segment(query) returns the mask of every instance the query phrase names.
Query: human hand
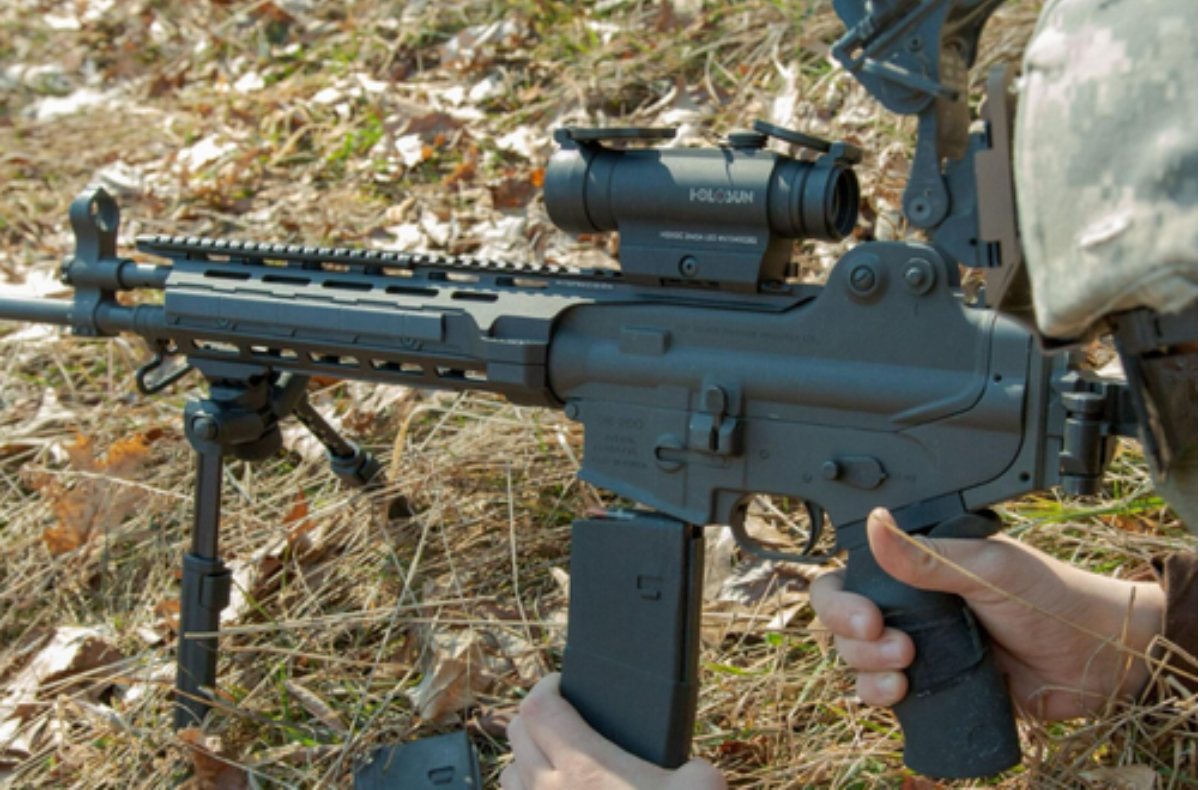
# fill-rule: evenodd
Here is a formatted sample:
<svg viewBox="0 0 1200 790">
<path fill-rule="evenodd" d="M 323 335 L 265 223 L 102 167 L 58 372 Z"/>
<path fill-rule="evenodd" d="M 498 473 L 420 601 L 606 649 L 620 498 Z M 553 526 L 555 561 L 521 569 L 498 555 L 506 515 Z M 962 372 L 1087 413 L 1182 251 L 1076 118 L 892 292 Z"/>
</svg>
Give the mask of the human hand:
<svg viewBox="0 0 1200 790">
<path fill-rule="evenodd" d="M 898 580 L 917 588 L 961 595 L 990 635 L 998 669 L 1008 676 L 1015 701 L 1031 715 L 1052 722 L 1099 711 L 1111 697 L 1137 694 L 1149 680 L 1149 667 L 1142 657 L 1162 628 L 1165 600 L 1162 590 L 1154 583 L 1136 583 L 1100 576 L 1059 561 L 1002 535 L 987 539 L 914 539 L 929 548 L 928 552 L 906 540 L 887 511 L 880 509 L 871 513 L 867 528 L 871 551 L 883 570 Z M 858 673 L 857 690 L 864 703 L 882 706 L 894 705 L 907 694 L 907 679 L 902 670 L 914 660 L 913 641 L 901 631 L 885 626 L 881 611 L 868 598 L 843 590 L 843 571 L 823 575 L 813 585 L 810 598 L 819 618 L 832 631 L 839 654 Z M 1123 636 L 1126 650 L 1117 647 Z"/>
<path fill-rule="evenodd" d="M 718 770 L 706 761 L 694 759 L 675 770 L 666 770 L 624 751 L 595 732 L 559 693 L 559 674 L 552 674 L 540 680 L 520 706 L 520 714 L 508 725 L 508 736 L 513 747 L 514 761 L 501 773 L 501 787 L 505 790 L 724 790 L 726 785 Z"/>
</svg>

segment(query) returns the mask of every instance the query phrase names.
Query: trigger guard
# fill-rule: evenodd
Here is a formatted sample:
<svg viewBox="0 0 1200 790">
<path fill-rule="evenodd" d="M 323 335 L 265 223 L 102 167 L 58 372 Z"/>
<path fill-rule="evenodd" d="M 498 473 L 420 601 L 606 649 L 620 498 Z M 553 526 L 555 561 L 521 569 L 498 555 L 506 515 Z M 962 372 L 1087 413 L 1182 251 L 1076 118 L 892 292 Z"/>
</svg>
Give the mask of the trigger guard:
<svg viewBox="0 0 1200 790">
<path fill-rule="evenodd" d="M 729 525 L 738 547 L 747 553 L 764 560 L 815 565 L 825 565 L 833 559 L 836 551 L 814 556 L 811 552 L 823 532 L 824 510 L 817 506 L 805 501 L 804 506 L 809 515 L 810 523 L 814 525 L 806 542 L 802 553 L 795 554 L 767 549 L 750 537 L 745 527 L 746 505 L 742 504 L 735 509 Z"/>
</svg>

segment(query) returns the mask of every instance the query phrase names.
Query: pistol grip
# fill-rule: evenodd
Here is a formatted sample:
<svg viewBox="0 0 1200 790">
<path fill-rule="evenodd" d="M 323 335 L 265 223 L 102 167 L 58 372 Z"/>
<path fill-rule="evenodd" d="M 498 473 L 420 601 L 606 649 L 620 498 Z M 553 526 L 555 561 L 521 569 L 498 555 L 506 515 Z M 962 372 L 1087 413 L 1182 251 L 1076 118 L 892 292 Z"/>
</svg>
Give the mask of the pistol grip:
<svg viewBox="0 0 1200 790">
<path fill-rule="evenodd" d="M 995 664 L 988 636 L 960 596 L 916 589 L 893 579 L 880 568 L 866 546 L 851 551 L 847 569 L 846 589 L 867 596 L 882 609 L 887 624 L 908 633 L 916 645 L 915 659 L 907 670 L 909 694 L 893 708 L 905 738 L 904 761 L 909 768 L 927 776 L 951 779 L 982 777 L 997 773 L 1020 763 L 1021 753 L 1012 703 L 1006 682 Z"/>
<path fill-rule="evenodd" d="M 696 527 L 661 515 L 637 512 L 626 518 L 578 520 L 573 525 L 568 637 L 563 666 L 561 693 L 596 731 L 630 753 L 666 768 L 675 768 L 688 761 L 696 714 L 698 639 L 703 580 L 703 537 Z"/>
</svg>

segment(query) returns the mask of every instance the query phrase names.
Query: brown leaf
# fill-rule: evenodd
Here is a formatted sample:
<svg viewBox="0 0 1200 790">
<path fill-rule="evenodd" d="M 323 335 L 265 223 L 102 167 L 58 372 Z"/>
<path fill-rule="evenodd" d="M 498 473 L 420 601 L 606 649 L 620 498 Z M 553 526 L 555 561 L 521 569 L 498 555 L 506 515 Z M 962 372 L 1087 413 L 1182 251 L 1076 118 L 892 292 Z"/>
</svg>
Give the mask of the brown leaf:
<svg viewBox="0 0 1200 790">
<path fill-rule="evenodd" d="M 97 471 L 99 464 L 93 451 L 93 443 L 91 439 L 81 433 L 77 433 L 75 442 L 65 448 L 71 466 L 80 471 Z"/>
<path fill-rule="evenodd" d="M 902 784 L 901 790 L 935 790 L 944 786 L 939 783 L 923 777 L 913 776 L 906 776 Z"/>
<path fill-rule="evenodd" d="M 1101 788 L 1105 790 L 1157 790 L 1159 783 L 1158 775 L 1150 766 L 1144 765 L 1101 767 L 1084 771 L 1079 775 L 1094 788 Z"/>
<path fill-rule="evenodd" d="M 446 659 L 438 663 L 432 672 L 427 673 L 411 695 L 422 719 L 436 723 L 442 722 L 473 704 L 476 691 L 484 691 L 491 683 L 483 674 L 483 661 L 473 663 L 457 659 Z"/>
<path fill-rule="evenodd" d="M 257 601 L 261 601 L 267 598 L 278 588 L 280 580 L 280 573 L 284 566 L 283 560 L 273 554 L 265 556 L 258 562 L 253 574 L 250 588 L 250 597 Z"/>
<path fill-rule="evenodd" d="M 180 739 L 187 745 L 193 768 L 193 775 L 181 786 L 181 790 L 248 790 L 249 786 L 248 776 L 242 767 L 231 764 L 231 758 L 227 756 L 221 738 L 217 736 L 206 736 L 197 728 L 187 728 L 179 733 Z"/>
<path fill-rule="evenodd" d="M 442 186 L 450 186 L 454 184 L 471 180 L 476 173 L 478 161 L 478 149 L 472 145 L 463 160 L 456 165 L 452 173 L 445 177 L 442 181 Z"/>
<path fill-rule="evenodd" d="M 161 602 L 153 608 L 154 613 L 161 617 L 164 625 L 173 633 L 178 633 L 180 627 L 181 613 L 181 602 L 177 599 L 169 599 Z"/>
<path fill-rule="evenodd" d="M 150 448 L 152 442 L 151 435 L 156 438 L 162 435 L 161 430 L 137 435 L 119 441 L 109 448 L 102 466 L 105 474 L 120 478 L 129 478 L 138 471 L 148 461 Z"/>
<path fill-rule="evenodd" d="M 91 518 L 81 519 L 72 518 L 68 515 L 69 522 L 64 526 L 46 529 L 43 533 L 43 541 L 52 555 L 59 556 L 71 552 L 79 548 L 85 543 L 90 534 L 90 528 Z M 72 501 L 68 510 L 75 508 Z M 80 529 L 81 524 L 84 528 Z"/>
<path fill-rule="evenodd" d="M 539 190 L 532 179 L 522 178 L 506 178 L 490 188 L 493 199 L 493 203 L 496 208 L 507 209 L 520 208 L 526 206 Z"/>
<path fill-rule="evenodd" d="M 438 112 L 433 112 L 426 115 L 408 120 L 399 131 L 403 134 L 418 134 L 426 141 L 437 147 L 444 145 L 447 132 L 455 131 L 461 127 L 461 123 L 446 113 Z"/>
<path fill-rule="evenodd" d="M 721 744 L 718 748 L 723 756 L 732 758 L 743 765 L 762 765 L 766 763 L 767 759 L 769 741 L 766 736 L 761 735 L 745 740 L 729 740 Z"/>
<path fill-rule="evenodd" d="M 313 522 L 308 519 L 309 513 L 309 504 L 303 490 L 297 492 L 292 508 L 284 518 L 284 526 L 289 529 L 287 539 L 289 545 L 293 545 L 306 532 L 314 528 Z"/>
<path fill-rule="evenodd" d="M 76 676 L 109 665 L 124 658 L 106 633 L 95 628 L 77 627 L 61 627 L 56 629 L 52 638 L 22 670 L 6 684 L 6 695 L 0 701 L 0 721 L 25 719 L 33 710 L 32 705 L 43 696 L 63 693 L 68 688 L 67 681 Z M 93 681 L 88 693 L 98 693 L 102 684 Z"/>
<path fill-rule="evenodd" d="M 145 490 L 134 487 L 115 485 L 109 480 L 93 477 L 81 480 L 72 488 L 68 488 L 53 477 L 40 477 L 29 481 L 49 502 L 58 524 L 44 531 L 43 540 L 51 553 L 57 557 L 83 547 L 101 523 L 120 523 L 145 497 Z M 104 458 L 99 458 L 90 437 L 78 434 L 75 442 L 66 448 L 70 466 L 76 471 L 122 480 L 133 479 L 148 462 L 151 444 L 165 434 L 160 428 L 148 431 L 119 441 L 110 447 Z"/>
<path fill-rule="evenodd" d="M 437 634 L 427 641 L 428 655 L 424 677 L 418 687 L 408 693 L 423 720 L 438 723 L 445 723 L 458 713 L 473 705 L 477 694 L 487 691 L 492 686 L 493 678 L 487 671 L 487 660 L 476 634 L 454 632 Z"/>
<path fill-rule="evenodd" d="M 821 572 L 811 567 L 798 564 L 750 559 L 739 564 L 725 581 L 718 596 L 718 600 L 738 603 L 749 606 L 755 605 L 768 596 L 779 604 L 786 605 L 806 601 L 810 583 Z"/>
<path fill-rule="evenodd" d="M 659 33 L 667 33 L 683 26 L 675 12 L 672 2 L 669 0 L 660 0 L 660 4 L 659 13 L 655 23 L 655 30 Z"/>
</svg>

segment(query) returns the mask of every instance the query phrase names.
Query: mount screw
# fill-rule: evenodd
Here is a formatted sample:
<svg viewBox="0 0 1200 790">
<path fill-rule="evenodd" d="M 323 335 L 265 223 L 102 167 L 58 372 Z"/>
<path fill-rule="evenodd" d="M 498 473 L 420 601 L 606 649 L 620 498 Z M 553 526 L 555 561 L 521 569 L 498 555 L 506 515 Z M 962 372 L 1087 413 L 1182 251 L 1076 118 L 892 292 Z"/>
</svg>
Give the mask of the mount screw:
<svg viewBox="0 0 1200 790">
<path fill-rule="evenodd" d="M 875 288 L 877 284 L 877 277 L 875 272 L 870 266 L 864 265 L 860 265 L 853 269 L 850 275 L 850 286 L 853 291 L 860 295 L 866 295 L 872 292 Z"/>
</svg>

